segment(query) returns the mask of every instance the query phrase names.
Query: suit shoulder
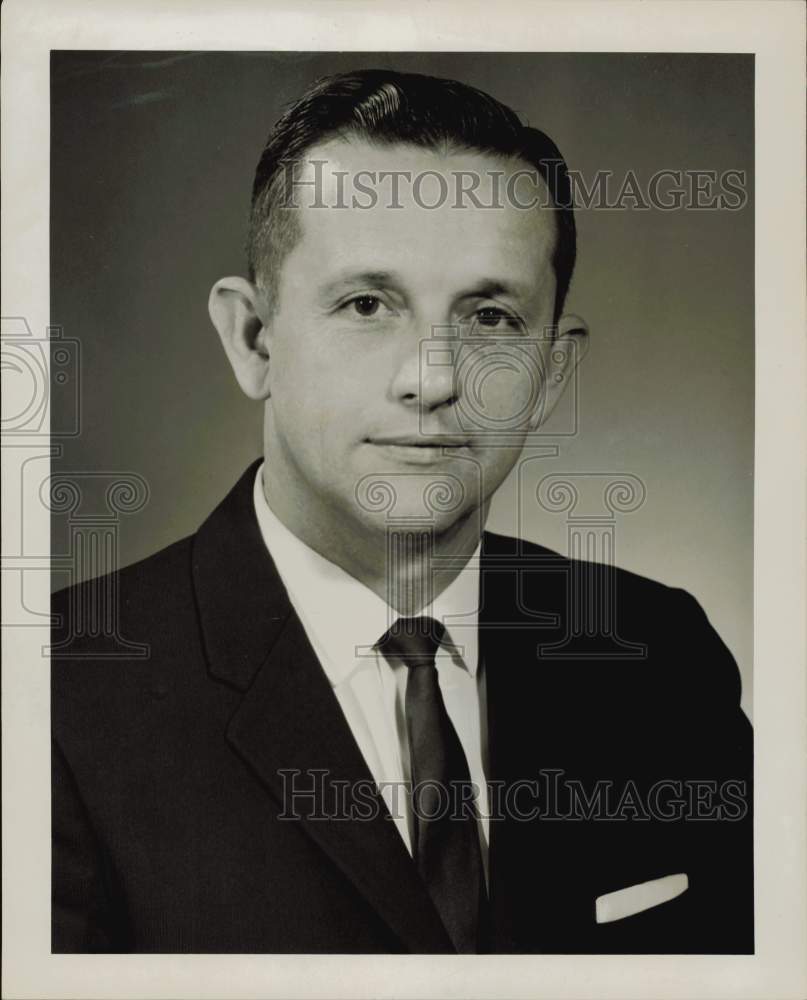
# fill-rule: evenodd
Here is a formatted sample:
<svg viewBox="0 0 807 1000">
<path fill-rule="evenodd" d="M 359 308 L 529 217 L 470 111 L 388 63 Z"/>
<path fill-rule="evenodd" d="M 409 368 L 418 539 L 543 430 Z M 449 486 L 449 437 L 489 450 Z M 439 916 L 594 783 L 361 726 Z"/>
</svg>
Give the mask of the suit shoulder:
<svg viewBox="0 0 807 1000">
<path fill-rule="evenodd" d="M 521 563 L 526 570 L 532 565 L 550 570 L 555 569 L 570 576 L 575 572 L 581 575 L 608 573 L 617 589 L 628 591 L 633 595 L 640 596 L 648 600 L 677 603 L 682 600 L 699 608 L 697 602 L 684 590 L 621 567 L 600 562 L 571 558 L 537 543 L 518 537 L 486 532 L 483 551 L 485 555 L 504 560 L 512 559 L 515 565 Z"/>
<path fill-rule="evenodd" d="M 517 572 L 521 580 L 520 590 L 533 607 L 557 614 L 564 620 L 574 605 L 587 619 L 587 628 L 614 627 L 624 635 L 647 637 L 658 643 L 663 636 L 665 645 L 682 647 L 706 646 L 733 664 L 733 658 L 715 631 L 697 599 L 686 590 L 611 564 L 571 558 L 539 544 L 517 537 L 486 533 L 483 551 L 491 568 L 499 567 Z M 607 622 L 600 620 L 605 610 Z"/>
<path fill-rule="evenodd" d="M 149 759 L 149 747 L 159 748 L 167 733 L 178 727 L 184 712 L 201 719 L 208 713 L 208 677 L 192 577 L 193 537 L 183 539 L 150 556 L 110 574 L 79 583 L 54 595 L 50 683 L 52 736 L 72 766 L 91 770 L 99 760 L 112 757 L 123 746 L 141 760 Z"/>
<path fill-rule="evenodd" d="M 182 539 L 144 559 L 106 575 L 88 579 L 54 593 L 51 600 L 51 687 L 54 696 L 73 697 L 90 690 L 101 691 L 114 684 L 130 684 L 153 671 L 157 664 L 174 660 L 177 651 L 191 648 L 199 632 L 191 576 L 192 536 Z"/>
<path fill-rule="evenodd" d="M 189 535 L 150 555 L 127 566 L 104 575 L 90 578 L 54 592 L 51 599 L 52 611 L 57 614 L 71 605 L 85 605 L 91 607 L 93 594 L 111 593 L 125 596 L 127 602 L 137 599 L 139 606 L 153 602 L 159 604 L 164 602 L 163 589 L 189 580 L 191 554 L 194 536 Z"/>
<path fill-rule="evenodd" d="M 492 569 L 498 564 L 517 573 L 518 587 L 514 600 L 537 621 L 543 615 L 539 628 L 548 634 L 555 628 L 560 639 L 548 638 L 542 655 L 548 662 L 559 649 L 566 658 L 573 654 L 590 665 L 609 665 L 612 680 L 621 670 L 636 688 L 640 677 L 647 683 L 661 683 L 665 700 L 679 702 L 697 691 L 699 712 L 722 711 L 740 705 L 741 677 L 737 664 L 697 599 L 685 590 L 613 565 L 569 558 L 539 545 L 517 538 L 491 534 L 486 540 L 486 552 L 493 556 Z"/>
</svg>

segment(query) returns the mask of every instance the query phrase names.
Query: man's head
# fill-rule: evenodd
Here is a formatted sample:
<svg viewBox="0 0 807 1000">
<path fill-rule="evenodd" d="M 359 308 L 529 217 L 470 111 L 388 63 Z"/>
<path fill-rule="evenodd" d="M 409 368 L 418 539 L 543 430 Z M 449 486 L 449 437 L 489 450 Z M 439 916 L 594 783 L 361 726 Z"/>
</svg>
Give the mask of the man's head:
<svg viewBox="0 0 807 1000">
<path fill-rule="evenodd" d="M 515 114 L 485 94 L 454 82 L 381 71 L 346 74 L 319 83 L 281 119 L 267 144 L 256 172 L 249 240 L 249 279 L 224 278 L 212 290 L 209 309 L 239 382 L 248 396 L 265 401 L 264 434 L 268 499 L 283 521 L 305 540 L 333 557 L 332 538 L 358 549 L 395 519 L 422 523 L 447 536 L 472 523 L 515 464 L 528 433 L 545 419 L 569 379 L 585 332 L 578 318 L 561 315 L 575 256 L 575 234 L 566 171 L 556 147 L 541 132 L 521 126 Z"/>
<path fill-rule="evenodd" d="M 258 163 L 254 179 L 247 250 L 250 280 L 263 284 L 271 294 L 276 292 L 278 275 L 284 259 L 300 235 L 299 218 L 282 208 L 291 201 L 290 183 L 296 163 L 301 163 L 314 147 L 336 137 L 365 141 L 374 145 L 410 145 L 433 150 L 446 149 L 479 151 L 532 168 L 544 181 L 555 212 L 556 236 L 552 259 L 556 280 L 555 322 L 561 314 L 576 260 L 576 235 L 571 190 L 565 161 L 552 140 L 540 130 L 522 125 L 515 112 L 477 88 L 452 80 L 385 70 L 365 70 L 321 79 L 288 109 L 273 129 Z M 486 198 L 484 188 L 476 198 Z"/>
</svg>

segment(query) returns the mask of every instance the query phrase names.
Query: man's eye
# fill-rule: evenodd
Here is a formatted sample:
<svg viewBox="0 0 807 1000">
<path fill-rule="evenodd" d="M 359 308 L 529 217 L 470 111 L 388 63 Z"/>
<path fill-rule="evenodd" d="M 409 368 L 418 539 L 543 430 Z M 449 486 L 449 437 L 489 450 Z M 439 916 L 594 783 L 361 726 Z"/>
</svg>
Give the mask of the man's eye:
<svg viewBox="0 0 807 1000">
<path fill-rule="evenodd" d="M 370 295 L 361 295 L 350 300 L 344 304 L 344 308 L 352 308 L 358 316 L 369 318 L 376 315 L 382 303 L 378 297 Z"/>
<path fill-rule="evenodd" d="M 509 331 L 522 329 L 523 325 L 520 319 L 514 315 L 499 308 L 487 307 L 477 310 L 473 317 L 475 325 L 486 330 Z"/>
</svg>

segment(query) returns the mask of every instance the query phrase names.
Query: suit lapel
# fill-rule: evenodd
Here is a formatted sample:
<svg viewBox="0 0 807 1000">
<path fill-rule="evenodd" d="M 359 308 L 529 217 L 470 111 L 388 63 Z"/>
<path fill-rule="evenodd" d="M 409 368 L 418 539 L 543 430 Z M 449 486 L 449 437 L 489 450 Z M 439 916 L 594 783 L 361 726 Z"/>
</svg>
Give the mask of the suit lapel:
<svg viewBox="0 0 807 1000">
<path fill-rule="evenodd" d="M 295 809 L 289 794 L 293 772 L 298 771 L 298 787 L 308 789 L 314 786 L 314 772 L 321 772 L 318 803 L 327 817 L 340 807 L 340 788 L 355 789 L 360 782 L 366 791 L 374 790 L 373 778 L 355 742 L 333 692 L 311 648 L 299 619 L 292 615 L 229 726 L 227 738 L 289 812 L 300 814 L 300 825 L 328 855 L 412 951 L 421 952 L 453 950 L 409 854 L 382 800 L 372 792 L 373 811 L 369 818 L 348 821 L 317 818 L 312 801 L 304 795 Z"/>
<path fill-rule="evenodd" d="M 245 693 L 225 733 L 228 741 L 287 812 L 298 812 L 300 828 L 325 852 L 408 948 L 415 952 L 445 952 L 454 950 L 382 799 L 374 793 L 373 778 L 354 739 L 334 693 L 314 653 L 264 545 L 251 502 L 256 462 L 197 533 L 194 546 L 193 575 L 210 675 Z M 363 803 L 370 817 L 348 820 L 311 816 L 311 800 L 301 796 L 295 810 L 287 795 L 294 780 L 300 789 L 312 788 L 314 771 L 320 771 L 321 809 L 330 816 L 344 795 L 338 788 L 355 789 L 359 783 L 366 792 Z"/>
</svg>

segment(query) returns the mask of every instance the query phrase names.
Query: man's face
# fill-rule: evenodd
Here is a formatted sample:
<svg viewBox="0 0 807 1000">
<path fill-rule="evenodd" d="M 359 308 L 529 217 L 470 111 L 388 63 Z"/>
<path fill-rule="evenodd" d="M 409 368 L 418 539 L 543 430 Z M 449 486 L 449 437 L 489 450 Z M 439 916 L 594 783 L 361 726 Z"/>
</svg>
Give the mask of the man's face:
<svg viewBox="0 0 807 1000">
<path fill-rule="evenodd" d="M 277 301 L 271 304 L 263 338 L 270 361 L 264 439 L 269 469 L 268 495 L 273 503 L 344 531 L 346 521 L 361 530 L 383 530 L 389 520 L 424 519 L 440 533 L 485 505 L 516 462 L 540 399 L 549 347 L 547 333 L 553 318 L 555 279 L 551 262 L 556 226 L 550 210 L 522 210 L 503 197 L 499 207 L 485 209 L 454 199 L 456 171 L 474 172 L 483 178 L 478 198 L 489 204 L 489 172 L 515 173 L 526 165 L 474 152 L 439 152 L 406 145 L 374 146 L 361 141 L 334 140 L 310 151 L 305 160 L 325 160 L 318 208 L 314 188 L 298 186 L 294 194 L 302 235 L 281 266 Z M 437 178 L 427 176 L 419 189 L 402 180 L 394 209 L 389 180 L 377 180 L 378 203 L 371 208 L 350 205 L 358 172 L 437 172 L 447 177 L 449 196 L 441 199 Z M 537 192 L 531 182 L 519 195 L 523 203 Z M 315 177 L 309 165 L 301 180 Z"/>
</svg>

